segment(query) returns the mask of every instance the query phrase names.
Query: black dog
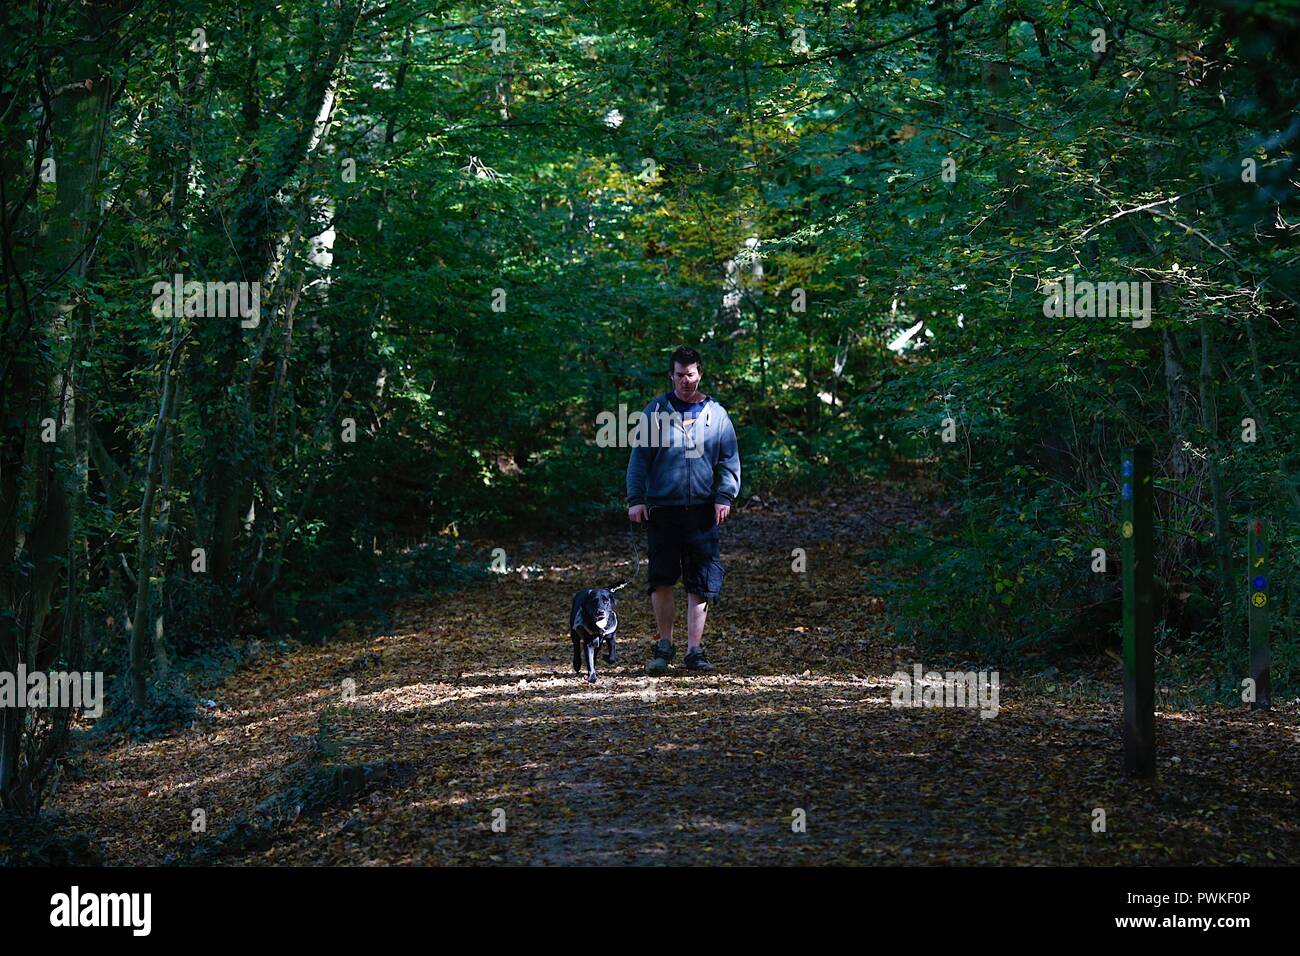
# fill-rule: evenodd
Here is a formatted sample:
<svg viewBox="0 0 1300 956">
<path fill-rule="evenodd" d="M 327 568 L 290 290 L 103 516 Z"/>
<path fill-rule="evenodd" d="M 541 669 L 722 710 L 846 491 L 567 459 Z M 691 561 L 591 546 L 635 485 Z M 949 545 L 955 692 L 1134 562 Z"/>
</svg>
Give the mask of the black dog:
<svg viewBox="0 0 1300 956">
<path fill-rule="evenodd" d="M 601 644 L 606 646 L 605 660 L 612 665 L 617 660 L 616 634 L 618 623 L 615 607 L 615 598 L 610 588 L 589 588 L 577 592 L 572 599 L 570 622 L 570 635 L 573 645 L 573 668 L 575 673 L 582 672 L 585 663 L 587 673 L 586 680 L 590 683 L 596 683 L 595 653 Z"/>
</svg>

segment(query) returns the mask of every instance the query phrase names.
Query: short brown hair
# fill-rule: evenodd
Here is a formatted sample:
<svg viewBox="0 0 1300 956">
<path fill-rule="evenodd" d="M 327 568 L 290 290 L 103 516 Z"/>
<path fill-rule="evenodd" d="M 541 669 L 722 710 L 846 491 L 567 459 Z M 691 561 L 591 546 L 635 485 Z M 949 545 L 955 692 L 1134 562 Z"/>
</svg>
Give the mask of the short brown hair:
<svg viewBox="0 0 1300 956">
<path fill-rule="evenodd" d="M 674 365 L 681 365 L 684 369 L 695 363 L 698 367 L 702 376 L 703 368 L 701 357 L 697 351 L 688 347 L 679 347 L 671 354 L 667 372 L 670 376 L 674 373 Z"/>
</svg>

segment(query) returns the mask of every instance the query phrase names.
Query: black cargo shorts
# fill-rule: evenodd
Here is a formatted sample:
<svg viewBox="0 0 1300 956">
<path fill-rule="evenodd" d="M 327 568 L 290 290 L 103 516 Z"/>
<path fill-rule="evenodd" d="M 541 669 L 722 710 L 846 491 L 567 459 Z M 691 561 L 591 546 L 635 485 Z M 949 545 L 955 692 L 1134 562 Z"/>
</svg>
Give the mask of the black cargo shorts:
<svg viewBox="0 0 1300 956">
<path fill-rule="evenodd" d="M 707 601 L 714 601 L 719 597 L 724 575 L 721 559 L 719 531 L 713 501 L 701 505 L 681 506 L 658 506 L 648 509 L 648 547 L 649 557 L 648 592 L 653 592 L 656 587 L 673 585 L 681 578 L 687 592 L 698 595 Z"/>
</svg>

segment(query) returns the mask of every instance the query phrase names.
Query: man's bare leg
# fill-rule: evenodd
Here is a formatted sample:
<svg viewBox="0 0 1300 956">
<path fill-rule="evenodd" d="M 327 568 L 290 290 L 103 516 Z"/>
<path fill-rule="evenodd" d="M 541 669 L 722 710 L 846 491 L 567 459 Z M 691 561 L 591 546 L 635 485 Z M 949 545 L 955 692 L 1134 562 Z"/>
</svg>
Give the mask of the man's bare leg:
<svg viewBox="0 0 1300 956">
<path fill-rule="evenodd" d="M 658 634 L 661 645 L 666 647 L 671 641 L 675 614 L 675 607 L 672 586 L 658 586 L 652 593 L 651 598 Z"/>
<path fill-rule="evenodd" d="M 688 592 L 687 628 L 688 632 L 688 642 L 687 653 L 699 647 L 701 643 L 707 617 L 708 603 L 702 596 Z"/>
</svg>

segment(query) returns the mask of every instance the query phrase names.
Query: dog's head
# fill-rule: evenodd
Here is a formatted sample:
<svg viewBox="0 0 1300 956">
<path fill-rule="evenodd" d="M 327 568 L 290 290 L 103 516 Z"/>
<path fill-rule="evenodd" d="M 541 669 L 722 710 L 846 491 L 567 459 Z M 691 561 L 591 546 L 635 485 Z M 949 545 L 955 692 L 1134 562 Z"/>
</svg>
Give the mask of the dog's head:
<svg viewBox="0 0 1300 956">
<path fill-rule="evenodd" d="M 583 601 L 582 610 L 583 617 L 602 633 L 609 631 L 616 621 L 615 610 L 616 599 L 609 588 L 597 588 L 589 591 Z"/>
</svg>

